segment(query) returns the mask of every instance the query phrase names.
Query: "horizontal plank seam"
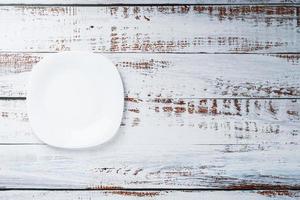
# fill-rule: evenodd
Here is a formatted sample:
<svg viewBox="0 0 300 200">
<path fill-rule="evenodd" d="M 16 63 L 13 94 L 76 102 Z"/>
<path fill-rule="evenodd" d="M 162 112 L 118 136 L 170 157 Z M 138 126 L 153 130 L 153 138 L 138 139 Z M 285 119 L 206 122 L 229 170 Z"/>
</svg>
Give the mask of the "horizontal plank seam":
<svg viewBox="0 0 300 200">
<path fill-rule="evenodd" d="M 259 146 L 262 144 L 260 143 L 242 143 L 238 144 L 234 143 L 215 143 L 207 144 L 204 143 L 200 144 L 188 144 L 191 146 L 222 146 L 226 145 L 235 146 Z M 0 146 L 36 146 L 45 146 L 48 144 L 42 143 L 23 143 L 15 143 L 17 142 L 12 143 L 6 142 L 8 143 L 0 143 Z M 170 146 L 177 146 L 182 144 L 173 144 L 167 145 L 169 144 L 165 144 L 163 145 Z M 276 142 L 272 144 L 275 145 L 291 145 L 289 144 L 284 144 L 276 143 Z M 296 143 L 292 145 L 295 146 L 299 146 L 300 144 L 296 144 Z M 148 144 L 148 146 L 151 145 L 157 145 L 155 144 Z M 130 146 L 134 146 L 136 145 L 132 145 Z M 53 148 L 55 148 L 54 146 Z"/>
<path fill-rule="evenodd" d="M 222 100 L 233 99 L 250 100 L 296 100 L 300 99 L 300 97 L 296 97 L 298 96 L 294 97 L 191 97 L 193 98 L 187 97 L 175 97 L 171 99 L 175 99 L 173 100 L 180 99 L 195 100 L 202 99 L 211 99 Z M 0 97 L 0 100 L 19 100 L 23 101 L 26 100 L 26 97 Z M 141 99 L 147 100 L 151 100 L 151 98 L 143 98 Z M 161 98 L 155 97 L 153 98 L 157 99 L 159 99 Z M 163 99 L 162 97 L 161 99 Z"/>
<path fill-rule="evenodd" d="M 26 97 L 0 97 L 0 100 L 26 100 Z"/>
<path fill-rule="evenodd" d="M 64 7 L 68 6 L 73 7 L 99 7 L 120 6 L 138 6 L 142 7 L 151 6 L 198 6 L 269 6 L 285 6 L 290 7 L 299 6 L 300 4 L 300 3 L 250 3 L 252 4 L 246 3 L 240 3 L 236 4 L 232 3 L 224 4 L 224 3 L 219 4 L 191 3 L 163 3 L 161 4 L 157 3 L 145 4 L 141 4 L 131 3 L 133 4 L 127 3 L 126 4 L 120 3 L 100 4 L 52 4 L 46 3 L 48 4 L 42 4 L 38 3 L 38 4 L 31 3 L 25 4 L 27 3 L 2 3 L 4 4 L 0 4 L 0 6 L 34 6 L 53 7 L 51 6 L 60 7 Z"/>
<path fill-rule="evenodd" d="M 3 191 L 15 190 L 22 191 L 248 191 L 267 190 L 275 190 L 273 191 L 280 190 L 291 190 L 295 191 L 300 190 L 300 186 L 290 186 L 282 188 L 275 188 L 276 187 L 280 187 L 280 185 L 275 185 L 273 189 L 268 188 L 270 187 L 263 187 L 259 186 L 256 188 L 251 188 L 247 189 L 247 188 L 243 189 L 225 188 L 111 188 L 107 189 L 105 188 L 101 189 L 85 188 L 0 188 L 0 192 Z"/>
<path fill-rule="evenodd" d="M 268 53 L 258 52 L 126 52 L 106 52 L 92 51 L 93 53 L 110 54 L 153 54 L 151 55 L 160 54 L 176 54 L 174 55 L 181 54 L 192 54 L 190 55 L 196 54 L 200 54 L 198 55 L 205 54 L 209 54 L 215 55 L 213 54 L 228 55 L 277 55 L 296 54 L 300 54 L 300 51 L 294 52 L 272 52 Z M 0 51 L 0 54 L 7 54 L 11 53 L 17 54 L 15 53 L 22 54 L 28 53 L 35 54 L 43 54 L 58 53 L 62 51 Z"/>
</svg>

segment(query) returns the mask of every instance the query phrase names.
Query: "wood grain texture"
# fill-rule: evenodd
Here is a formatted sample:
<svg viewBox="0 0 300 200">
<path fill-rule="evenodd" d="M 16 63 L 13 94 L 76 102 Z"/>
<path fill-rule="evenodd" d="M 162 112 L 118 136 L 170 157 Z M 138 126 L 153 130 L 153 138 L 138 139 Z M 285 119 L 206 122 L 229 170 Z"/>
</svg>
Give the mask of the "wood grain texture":
<svg viewBox="0 0 300 200">
<path fill-rule="evenodd" d="M 44 199 L 146 198 L 169 199 L 180 198 L 251 199 L 299 199 L 300 181 L 300 137 L 300 106 L 299 102 L 300 90 L 299 50 L 300 32 L 299 1 L 264 0 L 252 1 L 215 1 L 191 0 L 183 2 L 176 0 L 166 0 L 161 2 L 128 0 L 124 2 L 100 0 L 85 1 L 86 6 L 79 6 L 83 1 L 69 0 L 65 1 L 55 0 L 49 4 L 77 4 L 72 6 L 56 5 L 48 6 L 0 6 L 0 55 L 0 98 L 26 97 L 25 86 L 33 66 L 48 53 L 69 50 L 85 50 L 105 53 L 116 65 L 122 77 L 125 87 L 125 110 L 119 134 L 111 141 L 103 146 L 81 151 L 71 151 L 49 147 L 38 140 L 33 134 L 28 121 L 25 100 L 0 100 L 0 189 L 28 189 L 29 191 L 0 191 L 0 199 Z M 132 4 L 207 4 L 203 5 L 143 5 L 94 6 L 91 4 L 117 4 L 121 3 Z M 47 1 L 16 0 L 0 4 L 45 4 Z M 33 189 L 87 189 L 104 191 L 31 191 Z M 248 190 L 244 191 L 170 191 L 174 189 L 194 189 Z M 267 3 L 274 5 L 258 5 Z"/>
<path fill-rule="evenodd" d="M 122 53 L 118 54 L 105 54 L 117 67 L 122 77 L 125 89 L 125 95 L 136 98 L 233 98 L 247 98 L 251 97 L 262 98 L 274 97 L 293 98 L 300 96 L 300 84 L 299 80 L 300 74 L 299 62 L 300 54 L 294 54 L 246 55 L 226 54 L 185 54 L 181 55 L 175 54 L 139 54 Z M 5 97 L 26 97 L 26 84 L 32 68 L 38 61 L 48 54 L 42 53 L 0 53 L 0 96 Z"/>
<path fill-rule="evenodd" d="M 144 1 L 138 0 L 53 0 L 49 1 L 45 0 L 1 0 L 0 5 L 3 4 L 34 4 L 51 5 L 60 4 L 65 5 L 69 4 L 84 5 L 88 4 L 91 5 L 97 5 L 126 4 L 124 5 L 129 4 L 127 5 L 134 4 L 141 4 L 139 5 L 148 4 L 203 4 L 209 4 L 213 5 L 217 4 L 244 5 L 266 4 L 268 5 L 272 4 L 291 5 L 299 4 L 300 2 L 299 0 L 243 0 L 183 0 L 159 0 L 161 1 L 155 0 L 142 0 Z"/>
<path fill-rule="evenodd" d="M 127 97 L 124 117 L 120 133 L 109 143 L 101 147 L 82 151 L 71 151 L 53 148 L 43 145 L 37 141 L 31 133 L 25 109 L 25 100 L 1 101 L 1 141 L 10 140 L 10 143 L 3 143 L 0 147 L 1 166 L 0 171 L 0 188 L 66 188 L 81 189 L 85 188 L 98 189 L 139 188 L 195 188 L 246 189 L 299 189 L 299 159 L 294 155 L 299 153 L 299 101 L 290 99 L 267 99 L 263 100 L 247 99 L 228 100 L 220 99 L 216 100 L 198 99 L 138 99 Z M 35 142 L 34 145 L 24 145 L 18 142 L 23 137 L 25 143 Z"/>
<path fill-rule="evenodd" d="M 105 7 L 39 6 L 0 6 L 0 27 L 6 30 L 0 32 L 1 51 L 19 51 L 50 52 L 68 50 L 87 50 L 99 52 L 194 52 L 226 53 L 230 52 L 239 53 L 260 52 L 267 53 L 290 52 L 300 52 L 299 26 L 300 22 L 299 15 L 299 7 L 283 6 L 218 6 L 186 5 L 182 6 L 109 6 Z"/>
<path fill-rule="evenodd" d="M 37 200 L 61 200 L 59 199 L 69 200 L 78 199 L 83 200 L 108 199 L 151 199 L 165 200 L 168 199 L 189 199 L 208 200 L 206 199 L 215 200 L 230 200 L 228 199 L 237 200 L 243 199 L 252 200 L 284 200 L 295 199 L 300 197 L 299 191 L 280 190 L 274 191 L 267 190 L 253 191 L 133 191 L 129 190 L 125 191 L 121 190 L 111 190 L 109 191 L 4 191 L 0 192 L 0 199 L 7 200 L 7 199 L 22 200 L 26 199 Z"/>
<path fill-rule="evenodd" d="M 185 144 L 189 145 L 194 144 L 258 144 L 262 145 L 267 144 L 300 144 L 299 132 L 300 122 L 300 104 L 299 100 L 293 99 L 284 100 L 230 99 L 164 99 L 160 98 L 152 99 L 141 99 L 125 98 L 125 109 L 118 139 L 120 143 L 131 145 L 141 144 L 150 145 L 164 145 Z M 25 143 L 32 144 L 41 143 L 33 134 L 29 124 L 26 109 L 25 101 L 19 100 L 8 101 L 2 100 L 0 103 L 0 143 L 5 144 L 20 144 Z"/>
<path fill-rule="evenodd" d="M 201 189 L 208 188 L 231 189 L 300 189 L 300 172 L 299 167 L 300 157 L 296 156 L 300 151 L 299 145 L 288 144 L 268 145 L 187 145 L 183 144 L 173 145 L 147 145 L 143 144 L 137 145 L 117 141 L 98 148 L 77 151 L 58 149 L 43 145 L 0 145 L 1 164 L 0 177 L 0 188 L 21 188 L 25 189 L 36 188 L 86 189 L 151 188 L 158 188 L 183 189 L 188 188 Z"/>
</svg>

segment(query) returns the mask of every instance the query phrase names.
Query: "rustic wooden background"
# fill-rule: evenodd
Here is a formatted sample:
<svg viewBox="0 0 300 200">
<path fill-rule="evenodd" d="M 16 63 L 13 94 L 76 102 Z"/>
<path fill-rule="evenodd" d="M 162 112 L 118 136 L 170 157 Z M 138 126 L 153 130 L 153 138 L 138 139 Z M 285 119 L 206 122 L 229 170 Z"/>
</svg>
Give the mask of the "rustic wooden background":
<svg viewBox="0 0 300 200">
<path fill-rule="evenodd" d="M 52 0 L 2 0 L 0 7 L 0 179 L 0 199 L 112 199 L 116 198 L 133 199 L 138 198 L 171 199 L 300 199 L 300 7 L 300 0 L 147 0 L 142 1 L 134 0 Z M 126 102 L 123 121 L 118 136 L 106 146 L 80 151 L 71 151 L 52 148 L 40 142 L 31 131 L 26 112 L 26 82 L 32 68 L 45 55 L 66 50 L 87 50 L 105 54 L 115 63 L 122 77 L 125 87 Z"/>
</svg>

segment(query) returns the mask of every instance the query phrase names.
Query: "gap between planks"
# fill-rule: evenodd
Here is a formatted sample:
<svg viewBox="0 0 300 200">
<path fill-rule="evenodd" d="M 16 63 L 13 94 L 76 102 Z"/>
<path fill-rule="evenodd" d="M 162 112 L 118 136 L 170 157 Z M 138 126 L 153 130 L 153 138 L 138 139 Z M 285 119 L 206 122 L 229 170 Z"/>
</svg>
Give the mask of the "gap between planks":
<svg viewBox="0 0 300 200">
<path fill-rule="evenodd" d="M 0 188 L 0 192 L 3 191 L 10 191 L 14 190 L 21 191 L 258 191 L 265 190 L 280 191 L 284 190 L 299 191 L 300 193 L 300 188 L 299 186 L 293 187 L 286 187 L 279 185 L 271 186 L 275 188 L 272 188 L 267 185 L 259 185 L 256 187 L 254 187 L 250 185 L 245 184 L 245 188 L 237 188 L 239 187 L 233 188 L 181 188 L 126 188 L 112 187 L 108 186 L 107 188 L 103 187 L 103 188 L 54 188 Z"/>
<path fill-rule="evenodd" d="M 300 97 L 195 97 L 191 98 L 187 97 L 174 97 L 173 100 L 185 99 L 190 100 L 197 100 L 202 99 L 213 100 L 213 99 L 220 100 L 227 100 L 225 99 L 232 100 L 236 99 L 241 100 L 249 100 L 247 99 L 256 100 L 291 100 L 295 99 L 296 100 L 300 99 Z M 25 100 L 28 98 L 24 97 L 1 97 L 0 95 L 0 100 Z M 163 98 L 158 98 L 158 97 L 154 99 L 165 99 Z M 126 100 L 127 97 L 123 98 Z"/>
<path fill-rule="evenodd" d="M 283 55 L 295 55 L 300 56 L 300 52 L 276 52 L 272 53 L 256 52 L 204 52 L 206 51 L 200 52 L 196 52 L 198 51 L 192 52 L 174 52 L 170 51 L 156 52 L 146 52 L 148 51 L 142 52 L 127 51 L 123 52 L 113 52 L 91 51 L 89 52 L 100 54 L 109 54 L 107 55 L 114 54 L 141 54 L 139 55 L 148 54 L 152 55 L 159 54 L 171 54 L 178 55 L 182 54 L 185 55 L 192 55 L 197 54 L 202 55 L 200 54 L 209 55 L 264 55 L 268 56 Z M 44 54 L 59 53 L 63 51 L 0 51 L 0 54 Z"/>
<path fill-rule="evenodd" d="M 299 197 L 300 193 L 299 191 L 285 190 L 260 190 L 238 191 L 175 191 L 136 191 L 128 190 L 124 191 L 120 190 L 94 191 L 31 191 L 16 191 L 12 190 L 2 192 L 3 199 L 11 198 L 12 199 L 53 199 L 90 199 L 88 200 L 97 199 L 103 197 L 111 199 L 138 199 L 142 198 L 169 199 L 216 199 L 221 200 L 236 199 L 248 199 L 257 200 L 268 199 L 271 197 L 278 200 L 283 198 L 286 199 L 293 199 Z"/>
</svg>

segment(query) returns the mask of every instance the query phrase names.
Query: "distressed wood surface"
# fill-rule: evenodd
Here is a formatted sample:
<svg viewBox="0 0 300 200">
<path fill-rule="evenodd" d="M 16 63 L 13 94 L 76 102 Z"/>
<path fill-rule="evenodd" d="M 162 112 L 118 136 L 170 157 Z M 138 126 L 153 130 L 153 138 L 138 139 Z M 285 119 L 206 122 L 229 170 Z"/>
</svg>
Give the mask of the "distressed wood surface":
<svg viewBox="0 0 300 200">
<path fill-rule="evenodd" d="M 171 145 L 184 144 L 188 145 L 199 144 L 257 144 L 261 145 L 282 144 L 300 144 L 300 134 L 299 130 L 300 124 L 300 101 L 295 99 L 277 100 L 279 99 L 169 99 L 158 98 L 154 99 L 136 99 L 127 97 L 125 100 L 125 108 L 122 123 L 117 140 L 120 144 L 136 145 L 140 144 L 151 145 L 160 145 L 159 149 L 163 149 L 165 145 Z M 26 109 L 25 101 L 21 100 L 1 100 L 0 105 L 0 140 L 2 144 L 42 144 L 33 134 L 29 124 Z"/>
<path fill-rule="evenodd" d="M 264 4 L 271 5 L 269 4 L 292 5 L 300 4 L 300 0 L 142 0 L 87 0 L 50 0 L 52 1 L 44 0 L 1 0 L 0 5 L 7 4 L 30 4 L 53 5 L 57 4 L 62 5 L 68 4 L 85 5 L 105 5 L 118 4 L 116 5 L 122 4 L 126 5 L 137 4 L 141 5 L 146 4 L 210 4 L 212 5 L 219 4 L 242 5 L 253 5 L 257 4 L 259 5 Z"/>
<path fill-rule="evenodd" d="M 102 147 L 80 151 L 74 151 L 52 148 L 42 144 L 32 135 L 27 119 L 24 100 L 13 100 L 1 101 L 1 141 L 8 141 L 0 146 L 1 167 L 0 172 L 0 188 L 67 188 L 78 189 L 141 188 L 180 188 L 259 189 L 300 189 L 299 171 L 300 158 L 296 156 L 300 151 L 299 142 L 299 100 L 294 99 L 235 99 L 226 100 L 186 99 L 150 99 L 146 100 L 127 97 L 125 113 L 119 134 L 113 140 Z"/>
<path fill-rule="evenodd" d="M 154 98 L 158 97 L 171 98 L 247 98 L 251 97 L 262 98 L 274 97 L 293 98 L 300 96 L 300 81 L 299 83 L 300 71 L 299 64 L 300 54 L 283 54 L 255 55 L 245 54 L 241 55 L 233 54 L 151 54 L 113 53 L 115 54 L 106 54 L 117 67 L 122 77 L 125 89 L 125 95 L 136 98 Z M 35 64 L 47 54 L 43 53 L 0 53 L 0 96 L 5 97 L 26 97 L 26 83 L 33 65 Z"/>
<path fill-rule="evenodd" d="M 49 52 L 67 50 L 87 50 L 99 52 L 195 52 L 225 53 L 232 52 L 238 53 L 261 52 L 267 53 L 290 52 L 299 52 L 300 35 L 299 28 L 300 21 L 299 14 L 299 7 L 287 6 L 227 6 L 219 5 L 213 6 L 191 5 L 182 6 L 114 6 L 100 7 L 44 6 L 0 6 L 0 26 L 6 30 L 0 32 L 0 51 L 6 51 Z"/>
<path fill-rule="evenodd" d="M 299 52 L 300 32 L 299 1 L 266 0 L 248 1 L 175 0 L 151 1 L 88 0 L 46 1 L 19 0 L 0 2 L 0 45 L 0 132 L 0 190 L 0 199 L 54 199 L 139 198 L 172 199 L 177 198 L 246 199 L 299 199 L 300 181 L 300 138 L 300 106 L 299 102 L 300 88 Z M 110 142 L 101 147 L 79 151 L 71 151 L 49 147 L 38 140 L 32 133 L 26 111 L 26 83 L 33 65 L 47 54 L 66 50 L 86 50 L 105 53 L 116 65 L 122 77 L 125 88 L 125 110 L 119 134 Z M 43 191 L 43 189 L 88 189 L 105 191 Z M 169 5 L 165 4 L 206 4 L 202 5 Z M 192 189 L 192 191 L 174 191 L 174 189 Z M 218 189 L 215 191 L 199 191 L 203 189 Z M 11 4 L 31 4 L 31 6 L 15 5 Z"/>
<path fill-rule="evenodd" d="M 135 145 L 118 142 L 119 140 L 105 145 L 99 148 L 77 151 L 57 149 L 44 145 L 0 145 L 1 162 L 0 179 L 0 188 L 6 189 L 21 188 L 25 189 L 36 188 L 45 189 L 49 188 L 74 189 L 113 189 L 123 188 L 127 189 L 134 188 L 160 188 L 181 189 L 188 188 L 201 189 L 208 188 L 231 189 L 300 189 L 299 155 L 299 145 L 294 144 L 282 145 L 188 145 L 181 144 L 175 145 L 151 145 Z"/>
<path fill-rule="evenodd" d="M 254 200 L 284 200 L 295 199 L 300 197 L 299 191 L 282 190 L 272 191 L 268 190 L 250 191 L 131 191 L 116 190 L 104 191 L 14 191 L 10 191 L 0 192 L 0 199 L 7 200 L 7 199 L 22 200 L 26 199 L 39 200 L 57 200 L 61 199 L 68 200 L 78 199 L 83 200 L 93 200 L 101 198 L 110 199 L 156 199 L 160 200 L 171 199 L 194 199 L 205 200 L 209 199 L 214 200 L 230 200 L 228 199 L 237 200 L 241 199 Z"/>
</svg>

